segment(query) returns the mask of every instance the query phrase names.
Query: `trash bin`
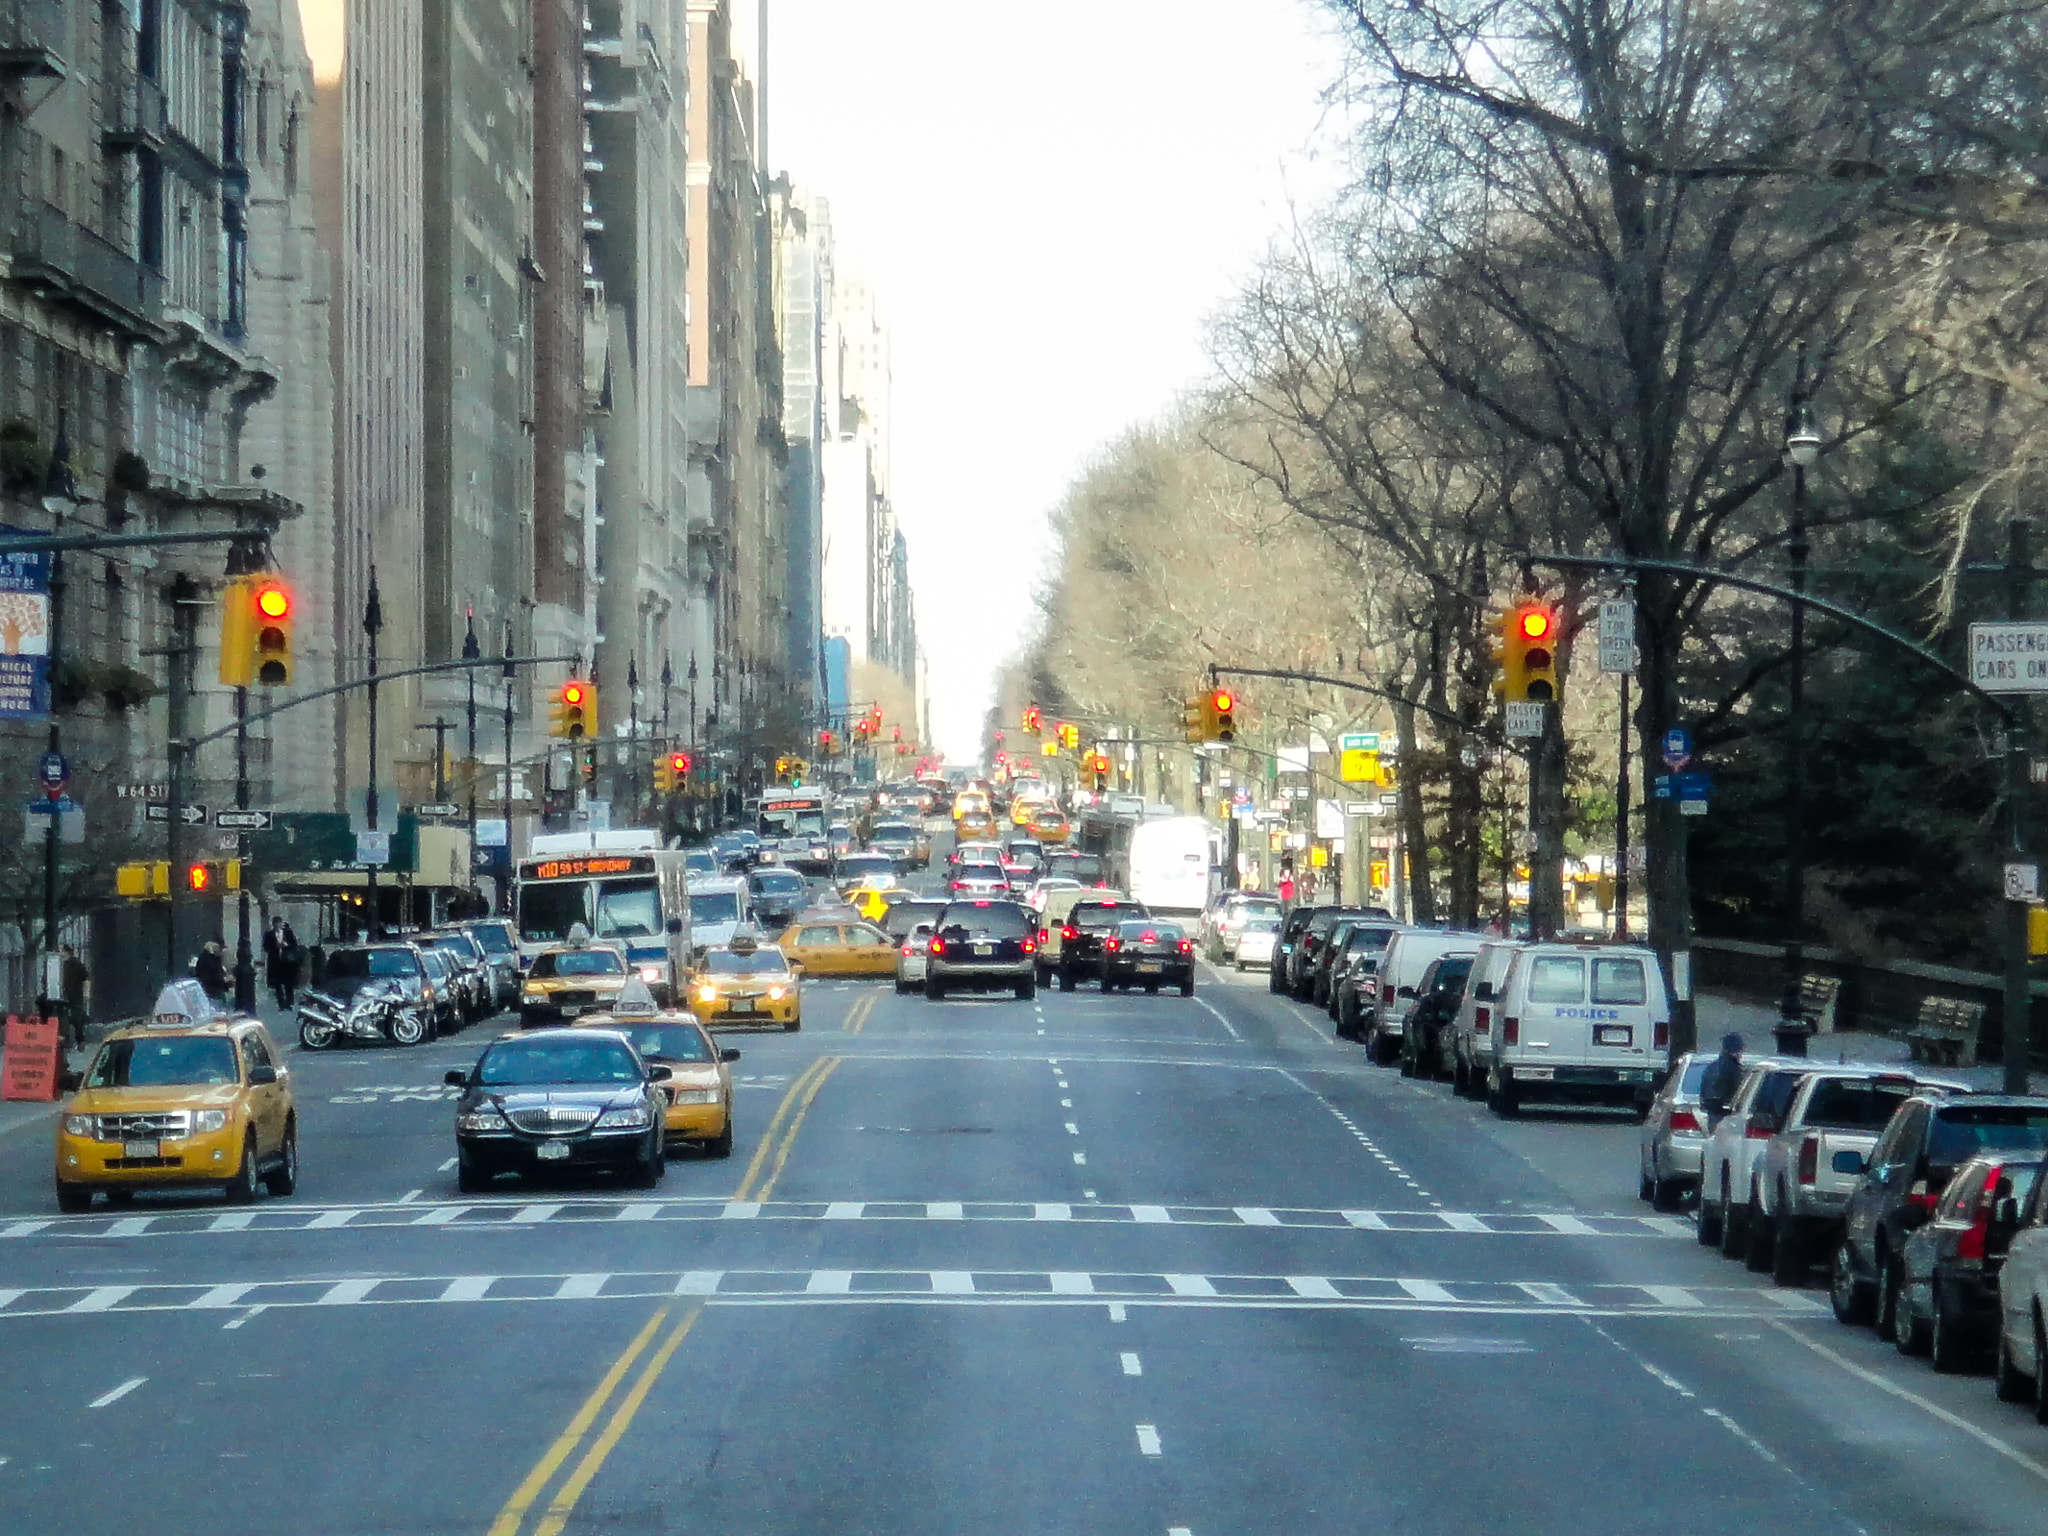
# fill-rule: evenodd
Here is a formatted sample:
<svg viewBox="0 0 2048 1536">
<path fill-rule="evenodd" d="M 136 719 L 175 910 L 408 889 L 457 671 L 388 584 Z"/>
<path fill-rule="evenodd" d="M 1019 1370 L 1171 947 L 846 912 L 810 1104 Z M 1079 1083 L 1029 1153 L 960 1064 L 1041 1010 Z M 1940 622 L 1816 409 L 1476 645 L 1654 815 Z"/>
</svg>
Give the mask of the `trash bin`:
<svg viewBox="0 0 2048 1536">
<path fill-rule="evenodd" d="M 1773 1026 L 1776 1052 L 1781 1055 L 1795 1057 L 1804 1057 L 1808 1055 L 1808 1041 L 1814 1030 L 1812 1024 L 1803 1018 L 1780 1019 Z"/>
</svg>

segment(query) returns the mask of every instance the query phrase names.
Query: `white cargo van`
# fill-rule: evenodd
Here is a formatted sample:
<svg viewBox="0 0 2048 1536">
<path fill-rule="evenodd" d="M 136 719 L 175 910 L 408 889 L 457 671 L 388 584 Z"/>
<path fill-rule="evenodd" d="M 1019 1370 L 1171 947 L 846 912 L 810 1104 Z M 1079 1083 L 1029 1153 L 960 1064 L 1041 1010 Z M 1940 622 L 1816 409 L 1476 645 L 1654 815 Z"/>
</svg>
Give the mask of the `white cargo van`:
<svg viewBox="0 0 2048 1536">
<path fill-rule="evenodd" d="M 1480 946 L 1453 1029 L 1453 1090 L 1463 1097 L 1479 1097 L 1490 1070 L 1495 1036 L 1494 1021 L 1498 1007 L 1497 993 L 1506 980 L 1513 959 L 1522 947 L 1521 941 L 1502 938 L 1487 941 Z"/>
<path fill-rule="evenodd" d="M 1486 1083 L 1488 1107 L 1508 1118 L 1530 1099 L 1633 1106 L 1654 1087 L 1668 1052 L 1670 1011 L 1656 954 L 1643 947 L 1546 942 L 1526 944 L 1514 957 L 1504 984 L 1496 989 L 1494 1045 Z"/>
<path fill-rule="evenodd" d="M 1447 955 L 1476 955 L 1483 941 L 1478 934 L 1424 929 L 1402 929 L 1392 933 L 1380 957 L 1377 972 L 1378 1000 L 1364 1040 L 1369 1058 L 1377 1065 L 1388 1065 L 1398 1058 L 1407 1018 L 1416 1003 L 1418 984 L 1432 962 Z"/>
</svg>

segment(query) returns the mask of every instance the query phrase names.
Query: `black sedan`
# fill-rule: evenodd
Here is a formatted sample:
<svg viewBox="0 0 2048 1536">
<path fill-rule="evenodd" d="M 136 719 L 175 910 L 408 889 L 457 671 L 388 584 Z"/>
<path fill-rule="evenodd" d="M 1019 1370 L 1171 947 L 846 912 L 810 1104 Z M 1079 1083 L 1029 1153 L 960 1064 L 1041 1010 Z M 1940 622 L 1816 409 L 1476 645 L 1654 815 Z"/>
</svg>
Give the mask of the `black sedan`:
<svg viewBox="0 0 2048 1536">
<path fill-rule="evenodd" d="M 1194 961 L 1192 940 L 1177 925 L 1145 919 L 1120 922 L 1102 941 L 1101 982 L 1104 992 L 1141 985 L 1149 995 L 1158 992 L 1163 985 L 1177 985 L 1183 997 L 1194 993 Z"/>
<path fill-rule="evenodd" d="M 2001 1321 L 1999 1275 L 2005 1253 L 2017 1225 L 2017 1209 L 2025 1205 L 2042 1168 L 2040 1152 L 1985 1153 L 1962 1164 L 1940 1195 L 1931 1220 L 1912 1233 L 1904 1243 L 1893 1340 L 1902 1354 L 1931 1354 L 1936 1371 L 1949 1373 L 1971 1369 L 1987 1359 Z"/>
<path fill-rule="evenodd" d="M 666 1095 L 654 1085 L 670 1080 L 670 1067 L 647 1065 L 620 1033 L 586 1028 L 537 1031 L 494 1041 L 469 1071 L 449 1071 L 445 1081 L 462 1088 L 455 1119 L 460 1190 L 481 1193 L 499 1174 L 598 1169 L 622 1174 L 635 1188 L 652 1188 L 662 1176 Z"/>
</svg>

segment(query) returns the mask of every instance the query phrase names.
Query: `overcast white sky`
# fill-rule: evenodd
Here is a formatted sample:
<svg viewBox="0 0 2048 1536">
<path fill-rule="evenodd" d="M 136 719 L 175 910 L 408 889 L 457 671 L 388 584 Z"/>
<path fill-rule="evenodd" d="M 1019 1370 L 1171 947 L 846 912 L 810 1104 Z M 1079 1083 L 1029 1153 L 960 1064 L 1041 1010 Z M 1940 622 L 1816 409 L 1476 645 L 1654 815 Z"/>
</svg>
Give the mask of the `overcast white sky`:
<svg viewBox="0 0 2048 1536">
<path fill-rule="evenodd" d="M 1319 202 L 1336 176 L 1320 95 L 1340 70 L 1341 48 L 1324 13 L 1304 0 L 1079 0 L 1027 7 L 976 0 L 770 0 L 770 158 L 803 189 L 829 197 L 841 263 L 871 275 L 884 303 L 893 345 L 892 469 L 896 507 L 909 540 L 922 644 L 931 662 L 935 727 L 949 759 L 974 757 L 995 671 L 1018 651 L 1047 550 L 1044 518 L 1093 451 L 1207 376 L 1203 321 L 1230 296 L 1297 203 Z"/>
</svg>

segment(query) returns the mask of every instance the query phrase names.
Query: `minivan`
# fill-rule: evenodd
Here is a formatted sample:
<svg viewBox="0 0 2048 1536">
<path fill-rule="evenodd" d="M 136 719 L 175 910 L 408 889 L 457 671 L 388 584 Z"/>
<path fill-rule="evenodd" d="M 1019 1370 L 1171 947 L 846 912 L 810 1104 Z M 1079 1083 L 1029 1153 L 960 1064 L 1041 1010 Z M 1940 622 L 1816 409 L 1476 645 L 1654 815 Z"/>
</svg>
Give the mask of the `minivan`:
<svg viewBox="0 0 2048 1536">
<path fill-rule="evenodd" d="M 1538 1100 L 1634 1107 L 1647 1096 L 1664 1068 L 1670 1033 L 1670 1009 L 1656 955 L 1645 947 L 1541 942 L 1526 945 L 1516 954 L 1493 1008 L 1498 1027 L 1486 1082 L 1488 1107 L 1503 1118 L 1515 1116 L 1524 1102 Z"/>
<path fill-rule="evenodd" d="M 1483 940 L 1476 934 L 1419 929 L 1404 929 L 1390 935 L 1377 970 L 1377 1004 L 1366 1024 L 1364 1039 L 1369 1059 L 1377 1065 L 1389 1065 L 1399 1057 L 1407 1016 L 1417 1001 L 1419 983 L 1432 962 L 1449 955 L 1476 955 Z"/>
<path fill-rule="evenodd" d="M 1498 991 L 1506 980 L 1514 957 L 1522 946 L 1521 941 L 1499 938 L 1486 941 L 1479 947 L 1460 1008 L 1452 1026 L 1453 1080 L 1454 1092 L 1463 1097 L 1478 1097 L 1490 1070 L 1494 1043 Z"/>
</svg>

